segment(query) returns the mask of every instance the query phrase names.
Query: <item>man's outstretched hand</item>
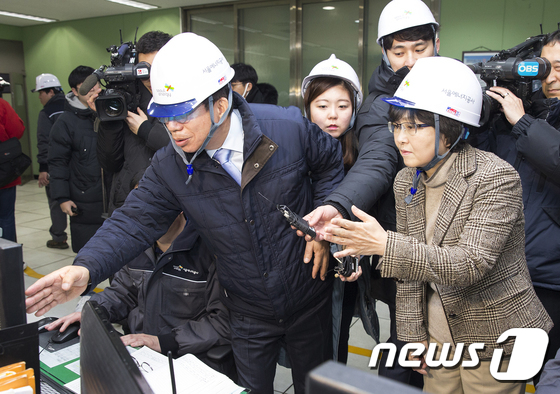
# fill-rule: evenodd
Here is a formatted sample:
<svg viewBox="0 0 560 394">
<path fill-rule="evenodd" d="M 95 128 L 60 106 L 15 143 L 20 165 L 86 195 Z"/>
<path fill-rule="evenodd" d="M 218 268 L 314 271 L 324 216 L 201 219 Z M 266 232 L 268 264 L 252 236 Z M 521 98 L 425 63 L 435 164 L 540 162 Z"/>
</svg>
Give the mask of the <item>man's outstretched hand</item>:
<svg viewBox="0 0 560 394">
<path fill-rule="evenodd" d="M 57 305 L 64 303 L 77 297 L 84 292 L 88 285 L 90 277 L 88 268 L 79 266 L 66 266 L 43 277 L 28 288 L 25 293 L 26 297 L 26 309 L 27 313 L 31 313 L 35 312 L 36 316 L 41 316 Z"/>
<path fill-rule="evenodd" d="M 315 209 L 315 210 L 303 217 L 303 219 L 307 221 L 310 227 L 314 227 L 316 234 L 315 241 L 321 241 L 325 239 L 325 227 L 330 224 L 330 221 L 334 218 L 343 218 L 336 208 L 330 205 L 324 205 Z M 297 232 L 298 236 L 302 237 L 305 236 L 305 240 L 309 242 L 313 239 L 309 236 L 298 230 Z"/>
</svg>

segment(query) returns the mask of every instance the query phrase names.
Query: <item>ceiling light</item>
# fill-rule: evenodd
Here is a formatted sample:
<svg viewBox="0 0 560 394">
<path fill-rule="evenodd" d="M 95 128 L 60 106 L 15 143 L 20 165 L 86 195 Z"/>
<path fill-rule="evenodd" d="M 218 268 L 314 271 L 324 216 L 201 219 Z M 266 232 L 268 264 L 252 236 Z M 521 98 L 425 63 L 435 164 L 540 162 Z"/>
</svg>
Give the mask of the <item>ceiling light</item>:
<svg viewBox="0 0 560 394">
<path fill-rule="evenodd" d="M 9 12 L 4 11 L 0 11 L 0 15 L 25 19 L 42 22 L 55 22 L 58 20 L 39 17 L 32 16 L 28 15 Z"/>
<path fill-rule="evenodd" d="M 147 10 L 160 8 L 157 6 L 151 5 L 131 0 L 107 0 L 107 1 L 133 7 L 142 9 Z"/>
<path fill-rule="evenodd" d="M 325 10 L 330 11 L 335 9 L 335 7 L 333 6 L 326 6 L 322 8 L 324 9 L 322 10 Z"/>
</svg>

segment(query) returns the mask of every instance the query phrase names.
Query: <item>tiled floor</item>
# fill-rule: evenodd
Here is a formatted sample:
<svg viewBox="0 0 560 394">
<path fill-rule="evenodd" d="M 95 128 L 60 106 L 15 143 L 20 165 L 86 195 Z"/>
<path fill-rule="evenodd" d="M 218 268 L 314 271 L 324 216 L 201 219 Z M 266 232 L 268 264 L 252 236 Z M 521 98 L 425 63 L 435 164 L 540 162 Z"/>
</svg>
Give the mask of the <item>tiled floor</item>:
<svg viewBox="0 0 560 394">
<path fill-rule="evenodd" d="M 29 269 L 26 270 L 25 281 L 26 288 L 36 281 L 34 272 L 41 275 L 47 274 L 66 265 L 71 265 L 75 256 L 71 248 L 64 250 L 46 248 L 46 242 L 51 238 L 49 233 L 50 219 L 46 195 L 44 189 L 38 188 L 36 181 L 31 181 L 17 188 L 16 195 L 16 227 L 18 240 L 23 246 L 23 257 Z M 367 335 L 358 319 L 354 319 L 351 330 L 350 339 L 350 345 L 361 348 L 366 352 L 371 350 L 375 344 L 372 338 Z M 274 387 L 276 393 L 293 393 L 291 370 L 278 366 Z M 348 365 L 360 369 L 368 371 L 369 356 L 350 353 Z M 74 311 L 77 301 L 75 300 L 55 307 L 45 315 L 47 316 L 63 316 Z M 381 331 L 381 338 L 388 338 L 389 329 L 388 310 L 380 303 Z M 32 315 L 28 315 L 28 322 L 40 319 Z M 99 287 L 103 288 L 108 284 L 104 282 Z"/>
</svg>

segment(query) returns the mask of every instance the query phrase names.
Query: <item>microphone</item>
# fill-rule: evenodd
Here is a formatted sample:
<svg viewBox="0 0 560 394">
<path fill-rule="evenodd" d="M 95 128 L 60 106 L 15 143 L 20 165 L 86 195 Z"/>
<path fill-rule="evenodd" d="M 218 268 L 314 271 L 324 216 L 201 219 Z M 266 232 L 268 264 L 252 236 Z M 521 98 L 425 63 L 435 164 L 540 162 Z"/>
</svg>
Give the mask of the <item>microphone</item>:
<svg viewBox="0 0 560 394">
<path fill-rule="evenodd" d="M 99 80 L 99 79 L 98 75 L 94 72 L 86 78 L 82 84 L 79 88 L 78 91 L 80 95 L 87 95 L 90 90 L 96 85 Z"/>
</svg>

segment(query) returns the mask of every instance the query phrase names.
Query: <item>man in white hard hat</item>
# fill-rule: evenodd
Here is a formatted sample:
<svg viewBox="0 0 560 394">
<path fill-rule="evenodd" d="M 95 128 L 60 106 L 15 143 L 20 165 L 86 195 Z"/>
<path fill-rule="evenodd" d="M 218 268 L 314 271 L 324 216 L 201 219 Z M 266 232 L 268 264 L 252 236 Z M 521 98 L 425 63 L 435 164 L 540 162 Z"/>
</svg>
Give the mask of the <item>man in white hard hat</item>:
<svg viewBox="0 0 560 394">
<path fill-rule="evenodd" d="M 47 248 L 68 249 L 66 229 L 67 225 L 67 215 L 61 211 L 60 206 L 57 201 L 51 199 L 48 170 L 48 152 L 50 132 L 52 127 L 57 119 L 64 111 L 65 104 L 66 100 L 60 83 L 57 77 L 52 74 L 45 73 L 36 76 L 36 88 L 31 90 L 32 93 L 37 92 L 40 101 L 44 108 L 39 112 L 37 126 L 37 145 L 38 151 L 37 158 L 39 165 L 39 174 L 38 183 L 39 187 L 45 187 L 47 197 L 50 211 L 51 222 L 51 226 L 49 230 L 52 239 L 47 241 Z"/>
<path fill-rule="evenodd" d="M 234 72 L 219 49 L 208 40 L 193 33 L 183 33 L 174 37 L 156 54 L 151 71 L 152 101 L 148 109 L 149 114 L 160 118 L 167 128 L 173 141 L 155 155 L 138 188 L 131 192 L 124 205 L 116 211 L 78 255 L 73 266 L 56 271 L 35 283 L 27 291 L 28 312 L 44 313 L 56 304 L 77 296 L 123 266 L 161 236 L 179 213 L 183 210 L 189 222 L 215 254 L 218 277 L 222 288 L 221 299 L 229 309 L 233 348 L 240 384 L 249 388 L 255 393 L 271 393 L 280 346 L 285 346 L 291 364 L 295 393 L 303 393 L 306 373 L 332 356 L 332 323 L 331 314 L 332 272 L 328 275 L 328 244 L 323 242 L 306 243 L 293 231 L 278 207 L 286 206 L 294 213 L 302 215 L 321 203 L 343 177 L 342 153 L 338 142 L 301 116 L 300 109 L 249 104 L 230 88 Z M 312 260 L 312 252 L 316 252 L 314 264 L 303 264 Z"/>
<path fill-rule="evenodd" d="M 394 179 L 398 171 L 403 165 L 392 136 L 387 129 L 389 105 L 381 99 L 393 95 L 402 80 L 418 59 L 436 55 L 439 48 L 438 25 L 430 10 L 422 0 L 393 0 L 386 5 L 380 16 L 378 27 L 378 43 L 382 48 L 383 60 L 374 72 L 369 83 L 369 94 L 360 108 L 356 121 L 356 135 L 359 141 L 359 154 L 358 159 L 341 184 L 326 200 L 324 205 L 305 217 L 319 231 L 319 237 L 323 236 L 323 227 L 336 217 L 349 219 L 354 218 L 350 207 L 354 205 L 374 216 L 385 229 L 395 229 L 395 204 L 392 187 Z M 395 309 L 396 286 L 393 280 L 380 278 L 376 270 L 372 270 L 373 274 L 372 290 L 373 296 L 389 305 L 391 320 L 391 336 L 389 341 L 401 346 L 405 344 L 396 340 Z M 421 387 L 423 383 L 420 375 L 397 365 L 389 369 L 385 369 L 383 361 L 378 374 L 406 383 Z M 378 256 L 373 256 L 372 264 L 374 268 L 377 264 Z M 363 259 L 362 264 L 369 264 L 370 256 Z"/>
</svg>

